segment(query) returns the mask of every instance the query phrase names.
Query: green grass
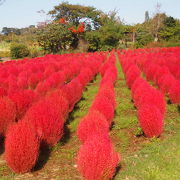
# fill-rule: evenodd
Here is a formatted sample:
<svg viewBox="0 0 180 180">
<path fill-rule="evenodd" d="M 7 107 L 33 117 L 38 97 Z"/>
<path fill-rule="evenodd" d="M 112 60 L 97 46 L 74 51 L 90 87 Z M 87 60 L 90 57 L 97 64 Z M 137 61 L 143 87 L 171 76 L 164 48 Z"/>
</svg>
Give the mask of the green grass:
<svg viewBox="0 0 180 180">
<path fill-rule="evenodd" d="M 1 41 L 0 44 L 0 51 L 10 51 L 10 43 L 4 42 L 6 41 Z"/>
<path fill-rule="evenodd" d="M 112 129 L 111 135 L 113 139 L 116 135 L 115 147 L 118 152 L 122 155 L 121 166 L 120 170 L 117 174 L 114 179 L 117 180 L 121 179 L 124 180 L 162 180 L 179 179 L 180 175 L 180 160 L 179 162 L 180 154 L 180 120 L 177 105 L 167 104 L 167 112 L 165 118 L 165 129 L 161 137 L 159 138 L 148 139 L 143 136 L 137 137 L 137 135 L 141 135 L 142 131 L 138 124 L 136 116 L 136 110 L 133 105 L 131 101 L 131 94 L 129 89 L 125 86 L 125 82 L 121 67 L 117 64 L 118 69 L 119 73 L 119 79 L 116 84 L 116 88 L 118 105 L 116 111 L 116 116 L 114 120 L 115 123 Z M 118 144 L 117 139 L 120 139 Z"/>
<path fill-rule="evenodd" d="M 180 156 L 180 134 L 178 131 L 177 133 L 173 135 L 162 141 L 155 140 L 150 142 L 138 152 L 135 152 L 128 156 L 123 159 L 125 166 L 118 174 L 115 179 L 116 180 L 120 179 L 139 180 L 168 180 L 172 179 L 176 180 L 179 179 L 180 175 L 180 170 L 179 172 L 180 164 L 179 158 Z"/>
<path fill-rule="evenodd" d="M 70 128 L 71 133 L 75 132 L 79 123 L 81 118 L 86 115 L 90 107 L 97 92 L 99 87 L 99 83 L 101 78 L 100 79 L 100 75 L 98 75 L 94 81 L 94 82 L 88 84 L 88 85 L 80 101 L 76 104 L 75 109 L 70 115 L 71 122 L 68 126 L 69 130 Z"/>
</svg>

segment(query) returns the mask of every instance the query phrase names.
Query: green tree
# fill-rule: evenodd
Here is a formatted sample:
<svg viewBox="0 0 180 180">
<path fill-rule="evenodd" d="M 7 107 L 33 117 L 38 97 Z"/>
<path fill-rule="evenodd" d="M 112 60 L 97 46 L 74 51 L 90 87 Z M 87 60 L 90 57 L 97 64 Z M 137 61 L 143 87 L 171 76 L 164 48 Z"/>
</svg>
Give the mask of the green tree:
<svg viewBox="0 0 180 180">
<path fill-rule="evenodd" d="M 67 21 L 73 25 L 78 26 L 82 20 L 86 22 L 86 24 L 90 24 L 94 30 L 98 28 L 100 24 L 99 25 L 100 20 L 100 16 L 102 12 L 93 7 L 89 6 L 76 5 L 70 4 L 67 2 L 62 2 L 62 3 L 54 7 L 54 9 L 50 11 L 49 11 L 48 15 L 49 14 L 55 19 L 53 20 L 57 20 L 61 18 L 65 18 Z"/>
<path fill-rule="evenodd" d="M 101 14 L 101 18 L 100 21 L 101 25 L 98 30 L 96 30 L 86 33 L 86 39 L 89 43 L 89 49 L 90 51 L 103 50 L 110 50 L 114 48 L 118 48 L 119 42 L 121 38 L 122 40 L 124 33 L 124 27 L 119 18 L 117 15 L 117 12 L 113 11 L 108 14 Z"/>
<path fill-rule="evenodd" d="M 169 41 L 169 40 L 178 41 L 180 40 L 180 24 L 179 20 L 175 20 L 174 18 L 170 16 L 171 17 L 167 17 L 165 18 L 163 24 L 164 22 L 164 25 L 160 32 L 160 36 L 162 40 Z"/>
<path fill-rule="evenodd" d="M 38 36 L 37 38 L 40 46 L 42 46 L 45 51 L 49 53 L 57 53 L 62 50 L 65 50 L 71 47 L 76 47 L 77 45 L 77 36 L 75 36 L 68 28 L 70 27 L 65 25 L 57 23 L 51 23 L 42 28 L 38 31 Z"/>
<path fill-rule="evenodd" d="M 145 13 L 145 22 L 149 21 L 150 17 L 149 16 L 149 12 L 147 10 Z"/>
</svg>

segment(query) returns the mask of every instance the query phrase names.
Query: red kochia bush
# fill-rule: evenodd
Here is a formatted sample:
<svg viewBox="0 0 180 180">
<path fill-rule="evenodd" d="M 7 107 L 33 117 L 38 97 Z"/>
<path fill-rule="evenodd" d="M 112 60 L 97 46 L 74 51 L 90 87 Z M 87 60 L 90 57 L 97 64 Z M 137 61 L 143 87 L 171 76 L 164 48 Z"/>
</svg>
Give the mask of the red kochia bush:
<svg viewBox="0 0 180 180">
<path fill-rule="evenodd" d="M 5 158 L 9 167 L 15 172 L 18 173 L 24 173 L 29 171 L 34 167 L 39 155 L 39 140 L 35 132 L 31 126 L 27 123 L 23 121 L 21 121 L 9 128 L 5 141 Z"/>
<path fill-rule="evenodd" d="M 85 180 L 108 180 L 112 178 L 115 172 L 117 166 L 120 160 L 120 159 L 119 155 L 115 152 L 111 142 L 108 136 L 106 135 L 93 135 L 82 145 L 78 154 L 77 161 L 78 168 Z"/>
<path fill-rule="evenodd" d="M 136 78 L 140 77 L 141 72 L 140 72 L 139 68 L 135 65 L 132 65 L 128 70 L 126 74 L 126 79 L 128 87 L 131 88 L 131 87 L 136 79 Z"/>
<path fill-rule="evenodd" d="M 6 89 L 5 89 L 1 87 L 0 88 L 0 97 L 8 95 L 7 94 L 7 93 Z"/>
<path fill-rule="evenodd" d="M 163 129 L 163 116 L 162 114 L 156 106 L 152 105 L 145 105 L 145 104 L 139 109 L 138 110 L 138 118 L 140 125 L 144 132 L 146 136 L 150 138 L 155 137 L 157 137 L 162 133 Z"/>
<path fill-rule="evenodd" d="M 158 66 L 156 64 L 150 63 L 149 63 L 147 67 L 146 67 L 144 72 L 145 72 L 147 80 L 153 80 L 156 70 Z"/>
<path fill-rule="evenodd" d="M 85 69 L 81 70 L 80 75 L 79 73 L 78 78 L 83 87 L 85 87 L 88 82 L 92 79 L 93 75 L 93 74 L 90 68 L 83 68 Z"/>
<path fill-rule="evenodd" d="M 41 81 L 41 83 L 40 81 L 36 87 L 35 92 L 40 96 L 45 96 L 48 91 L 52 89 L 51 88 L 50 84 L 49 84 L 45 81 Z"/>
<path fill-rule="evenodd" d="M 139 102 L 136 102 L 137 107 L 139 108 L 145 104 L 155 105 L 160 111 L 162 114 L 163 115 L 165 114 L 166 108 L 166 103 L 164 97 L 164 95 L 159 91 L 155 89 L 154 89 L 144 92 L 138 101 Z"/>
<path fill-rule="evenodd" d="M 106 118 L 108 122 L 109 125 L 111 125 L 113 117 L 114 117 L 114 110 L 113 106 L 107 97 L 100 96 L 102 97 L 96 97 L 96 98 L 93 103 L 90 109 L 90 113 L 92 110 L 96 110 L 103 114 Z"/>
<path fill-rule="evenodd" d="M 35 89 L 38 83 L 43 80 L 44 76 L 43 73 L 39 72 L 40 73 L 32 73 L 29 78 L 28 80 L 28 84 L 31 89 Z"/>
<path fill-rule="evenodd" d="M 64 92 L 60 89 L 53 91 L 48 94 L 47 93 L 46 99 L 50 104 L 54 104 L 59 111 L 60 112 L 61 112 L 63 117 L 66 118 L 67 115 L 69 111 L 69 103 L 66 97 L 66 95 L 67 94 L 63 93 Z"/>
<path fill-rule="evenodd" d="M 44 99 L 46 100 L 42 100 L 32 106 L 27 112 L 23 120 L 25 120 L 34 127 L 38 135 L 41 139 L 43 141 L 50 146 L 52 146 L 56 144 L 62 136 L 63 134 L 64 118 L 63 118 L 61 113 L 55 104 L 49 103 L 48 100 Z"/>
<path fill-rule="evenodd" d="M 168 93 L 172 85 L 176 83 L 176 80 L 173 75 L 169 74 L 164 74 L 166 75 L 162 75 L 160 79 L 159 77 L 158 85 L 160 89 L 163 93 Z"/>
<path fill-rule="evenodd" d="M 5 135 L 7 128 L 15 122 L 16 116 L 16 108 L 15 103 L 8 98 L 9 97 L 3 96 L 5 97 L 0 97 L 0 135 Z"/>
<path fill-rule="evenodd" d="M 66 96 L 69 102 L 70 107 L 69 111 L 72 111 L 74 107 L 74 106 L 80 99 L 82 94 L 83 88 L 83 87 L 79 80 L 77 79 L 79 78 L 76 78 L 74 79 L 66 85 L 62 87 L 62 91 L 68 95 Z"/>
<path fill-rule="evenodd" d="M 80 142 L 85 142 L 89 137 L 95 134 L 108 134 L 109 129 L 109 125 L 104 115 L 97 111 L 91 111 L 83 118 L 82 119 L 78 126 L 77 132 L 78 138 L 82 141 Z"/>
<path fill-rule="evenodd" d="M 132 90 L 132 94 L 133 100 L 135 104 L 136 107 L 139 100 L 145 92 L 150 92 L 152 88 L 148 83 L 143 83 L 138 86 L 137 87 L 134 92 Z"/>
<path fill-rule="evenodd" d="M 96 95 L 98 96 L 102 96 L 107 97 L 115 109 L 116 105 L 116 100 L 115 95 L 114 88 L 111 88 L 107 86 L 102 86 L 99 90 L 98 94 Z"/>
<path fill-rule="evenodd" d="M 140 77 L 136 78 L 136 79 L 132 85 L 131 89 L 132 93 L 133 95 L 134 93 L 139 86 L 144 83 L 144 84 L 148 84 L 146 83 L 148 82 L 141 77 Z"/>
<path fill-rule="evenodd" d="M 15 93 L 14 93 L 9 96 L 12 101 L 16 104 L 17 112 L 17 117 L 16 115 L 17 120 L 21 119 L 24 115 L 35 99 L 35 93 L 31 90 L 23 90 L 19 91 Z"/>
<path fill-rule="evenodd" d="M 175 81 L 177 82 L 173 84 L 169 91 L 169 95 L 170 99 L 173 104 L 177 104 L 180 103 L 180 79 L 179 81 Z"/>
</svg>

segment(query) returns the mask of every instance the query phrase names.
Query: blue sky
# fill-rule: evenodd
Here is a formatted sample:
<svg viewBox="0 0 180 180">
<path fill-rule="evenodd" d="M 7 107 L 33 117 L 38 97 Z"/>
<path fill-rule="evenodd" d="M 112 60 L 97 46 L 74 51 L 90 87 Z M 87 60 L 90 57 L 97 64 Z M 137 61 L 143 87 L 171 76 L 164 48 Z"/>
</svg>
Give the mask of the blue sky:
<svg viewBox="0 0 180 180">
<path fill-rule="evenodd" d="M 75 4 L 88 5 L 96 7 L 96 8 L 105 11 L 103 12 L 108 12 L 115 9 L 118 10 L 120 18 L 126 23 L 131 24 L 139 23 L 144 21 L 144 14 L 146 10 L 149 11 L 150 17 L 155 11 L 155 6 L 157 2 L 161 4 L 161 12 L 165 12 L 169 15 L 180 19 L 180 0 L 69 0 L 69 3 Z M 39 22 L 45 21 L 49 17 L 44 14 L 38 14 L 37 11 L 42 10 L 46 12 L 53 9 L 54 6 L 62 2 L 61 0 L 5 0 L 4 4 L 0 6 L 0 31 L 2 27 L 26 27 L 30 25 L 35 25 Z"/>
</svg>

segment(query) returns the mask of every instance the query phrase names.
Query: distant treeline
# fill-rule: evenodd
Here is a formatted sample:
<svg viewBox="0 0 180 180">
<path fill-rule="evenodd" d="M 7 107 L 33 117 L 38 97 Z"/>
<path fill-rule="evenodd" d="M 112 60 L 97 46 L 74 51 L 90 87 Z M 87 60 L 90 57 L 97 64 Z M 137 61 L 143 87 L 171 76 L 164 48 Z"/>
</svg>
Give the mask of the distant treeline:
<svg viewBox="0 0 180 180">
<path fill-rule="evenodd" d="M 90 6 L 74 5 L 67 2 L 63 2 L 55 7 L 48 13 L 53 20 L 49 22 L 43 22 L 36 26 L 32 25 L 26 28 L 11 28 L 5 27 L 3 28 L 0 36 L 0 40 L 4 40 L 10 42 L 17 41 L 31 41 L 38 44 L 48 53 L 62 53 L 76 50 L 85 51 L 95 51 L 110 50 L 120 48 L 138 48 L 142 47 L 165 46 L 180 46 L 180 20 L 167 15 L 158 11 L 151 18 L 147 10 L 145 14 L 144 22 L 133 25 L 130 25 L 123 23 L 115 10 L 107 14 L 95 8 Z"/>
</svg>

